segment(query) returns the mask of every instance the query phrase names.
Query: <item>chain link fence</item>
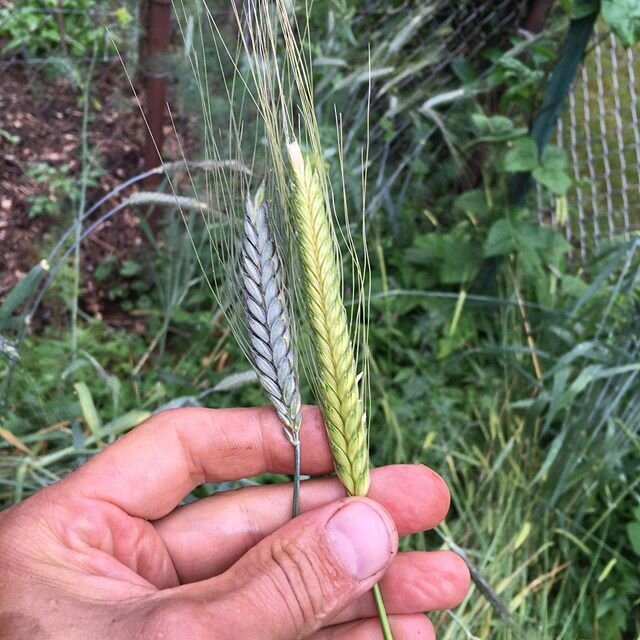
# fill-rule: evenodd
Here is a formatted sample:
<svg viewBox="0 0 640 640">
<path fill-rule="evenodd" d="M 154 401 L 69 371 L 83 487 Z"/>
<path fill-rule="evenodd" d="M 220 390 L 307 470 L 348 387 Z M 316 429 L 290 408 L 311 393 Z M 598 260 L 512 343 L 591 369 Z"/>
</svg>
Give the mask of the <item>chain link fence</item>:
<svg viewBox="0 0 640 640">
<path fill-rule="evenodd" d="M 622 47 L 612 34 L 596 26 L 592 45 L 570 92 L 566 110 L 558 121 L 555 143 L 566 150 L 570 159 L 571 170 L 576 186 L 568 193 L 569 215 L 564 225 L 565 236 L 577 249 L 583 260 L 598 250 L 604 243 L 617 239 L 628 239 L 640 229 L 640 118 L 639 114 L 640 62 L 637 49 Z M 554 220 L 555 203 L 552 198 L 538 187 L 537 194 L 540 220 Z"/>
</svg>

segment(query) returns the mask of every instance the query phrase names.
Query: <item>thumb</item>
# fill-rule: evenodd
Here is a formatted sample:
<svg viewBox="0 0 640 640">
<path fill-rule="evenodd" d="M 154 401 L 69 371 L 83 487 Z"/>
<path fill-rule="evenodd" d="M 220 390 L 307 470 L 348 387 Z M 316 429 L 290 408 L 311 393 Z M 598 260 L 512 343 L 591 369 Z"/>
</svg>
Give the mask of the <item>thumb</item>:
<svg viewBox="0 0 640 640">
<path fill-rule="evenodd" d="M 365 498 L 348 498 L 300 516 L 260 542 L 223 575 L 199 584 L 206 590 L 206 582 L 216 583 L 210 595 L 215 594 L 211 605 L 221 623 L 215 638 L 261 638 L 265 640 L 286 640 L 306 637 L 331 619 L 351 602 L 370 589 L 380 578 L 396 554 L 398 538 L 395 525 L 389 514 L 378 504 Z M 221 586 L 230 589 L 223 595 L 219 590 Z M 206 591 L 201 596 L 207 599 Z"/>
</svg>

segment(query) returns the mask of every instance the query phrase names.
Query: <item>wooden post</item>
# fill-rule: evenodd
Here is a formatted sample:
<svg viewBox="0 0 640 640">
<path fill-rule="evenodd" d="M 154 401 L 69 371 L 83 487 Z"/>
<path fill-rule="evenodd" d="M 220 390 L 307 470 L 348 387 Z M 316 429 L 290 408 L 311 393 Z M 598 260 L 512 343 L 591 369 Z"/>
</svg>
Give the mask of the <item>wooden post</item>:
<svg viewBox="0 0 640 640">
<path fill-rule="evenodd" d="M 170 35 L 171 0 L 141 0 L 140 13 L 145 33 L 140 43 L 139 54 L 144 81 L 145 103 L 144 107 L 148 126 L 145 134 L 144 159 L 145 170 L 149 170 L 161 164 L 164 139 L 163 129 L 166 115 L 167 83 L 168 72 L 166 68 L 165 56 L 168 50 Z M 147 186 L 155 186 L 158 182 L 161 176 L 154 176 L 147 181 Z"/>
<path fill-rule="evenodd" d="M 546 19 L 554 4 L 554 0 L 535 0 L 531 5 L 529 13 L 523 23 L 521 28 L 525 31 L 532 34 L 536 34 L 540 32 L 544 26 Z"/>
</svg>

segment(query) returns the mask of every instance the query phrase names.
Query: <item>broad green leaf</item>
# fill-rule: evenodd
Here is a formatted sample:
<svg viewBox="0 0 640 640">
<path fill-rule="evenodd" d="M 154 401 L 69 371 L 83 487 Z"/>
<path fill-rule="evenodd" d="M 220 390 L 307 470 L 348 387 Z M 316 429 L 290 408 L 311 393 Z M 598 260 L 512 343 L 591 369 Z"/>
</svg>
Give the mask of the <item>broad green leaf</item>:
<svg viewBox="0 0 640 640">
<path fill-rule="evenodd" d="M 538 156 L 538 152 L 536 144 L 531 138 L 523 138 L 515 141 L 513 147 L 505 154 L 504 163 L 504 170 L 510 172 L 532 171 L 539 166 Z"/>
<path fill-rule="evenodd" d="M 504 116 L 498 115 L 489 117 L 481 113 L 474 113 L 471 117 L 473 123 L 479 134 L 473 143 L 486 142 L 497 142 L 514 140 L 527 135 L 527 129 L 522 127 L 516 127 L 511 119 Z"/>
<path fill-rule="evenodd" d="M 548 227 L 542 227 L 545 232 L 546 240 L 545 259 L 547 263 L 552 265 L 559 269 L 561 266 L 561 262 L 564 258 L 572 249 L 571 245 L 562 234 Z"/>
<path fill-rule="evenodd" d="M 588 289 L 588 285 L 582 278 L 568 274 L 564 274 L 562 278 L 562 290 L 567 294 L 576 298 L 582 296 Z"/>
<path fill-rule="evenodd" d="M 541 165 L 546 169 L 564 170 L 568 165 L 568 158 L 565 150 L 554 145 L 547 145 L 543 150 L 541 160 Z"/>
<path fill-rule="evenodd" d="M 636 554 L 640 556 L 640 522 L 632 522 L 626 525 L 627 534 L 631 543 L 631 545 Z"/>
<path fill-rule="evenodd" d="M 454 202 L 454 207 L 463 211 L 466 213 L 470 213 L 480 217 L 488 215 L 490 209 L 486 199 L 485 192 L 481 189 L 476 189 L 474 190 L 466 191 L 456 198 Z"/>
<path fill-rule="evenodd" d="M 115 267 L 116 262 L 116 258 L 114 256 L 110 256 L 99 264 L 95 270 L 94 275 L 95 279 L 99 282 L 104 282 L 108 277 L 112 275 Z"/>
<path fill-rule="evenodd" d="M 479 265 L 480 256 L 468 245 L 459 245 L 457 250 L 452 248 L 440 265 L 439 273 L 440 277 L 440 281 L 444 284 L 456 284 L 468 281 L 473 275 Z"/>
<path fill-rule="evenodd" d="M 502 134 L 511 133 L 514 129 L 514 123 L 507 117 L 499 115 L 493 116 L 487 116 L 483 113 L 475 113 L 470 116 L 475 127 L 482 133 Z"/>
<path fill-rule="evenodd" d="M 631 47 L 640 41 L 640 2 L 637 0 L 602 0 L 601 8 L 602 16 L 625 47 Z"/>
<path fill-rule="evenodd" d="M 551 243 L 550 230 L 536 223 L 531 223 L 524 221 L 515 221 L 512 225 L 512 232 L 514 236 L 515 242 L 519 245 L 534 249 L 547 249 Z"/>
<path fill-rule="evenodd" d="M 142 266 L 137 262 L 133 260 L 125 260 L 122 264 L 119 271 L 120 275 L 124 277 L 132 277 L 139 274 L 142 270 Z"/>
<path fill-rule="evenodd" d="M 489 129 L 492 133 L 497 134 L 504 134 L 509 133 L 513 131 L 515 127 L 513 121 L 509 118 L 505 116 L 499 115 L 494 115 L 496 116 L 491 116 L 488 120 Z"/>
<path fill-rule="evenodd" d="M 438 274 L 438 281 L 444 284 L 456 284 L 464 282 L 471 278 L 478 267 L 482 258 L 481 252 L 471 234 L 463 228 L 457 228 L 447 233 L 431 233 L 420 236 L 414 241 L 414 245 L 406 252 L 407 261 L 413 264 L 426 265 Z"/>
<path fill-rule="evenodd" d="M 455 75 L 464 83 L 470 83 L 476 80 L 477 75 L 475 70 L 468 60 L 462 57 L 455 57 L 451 63 L 451 67 Z"/>
<path fill-rule="evenodd" d="M 544 282 L 540 277 L 542 269 L 541 251 L 533 246 L 533 245 L 523 241 L 521 237 L 517 237 L 517 251 L 519 262 L 529 274 L 535 274 L 537 279 L 535 283 Z"/>
<path fill-rule="evenodd" d="M 486 239 L 484 247 L 484 256 L 489 257 L 505 255 L 513 251 L 516 247 L 512 225 L 508 219 L 500 219 L 493 224 Z"/>
<path fill-rule="evenodd" d="M 563 171 L 542 166 L 533 170 L 532 174 L 534 179 L 554 193 L 555 195 L 564 196 L 572 185 L 572 179 Z"/>
</svg>

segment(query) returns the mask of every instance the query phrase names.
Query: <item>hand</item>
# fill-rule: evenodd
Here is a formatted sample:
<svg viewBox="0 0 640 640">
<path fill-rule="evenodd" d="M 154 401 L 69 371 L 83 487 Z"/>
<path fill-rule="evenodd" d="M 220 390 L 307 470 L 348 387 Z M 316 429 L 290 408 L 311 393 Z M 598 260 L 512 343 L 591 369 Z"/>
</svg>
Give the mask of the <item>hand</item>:
<svg viewBox="0 0 640 640">
<path fill-rule="evenodd" d="M 61 639 L 287 640 L 296 638 L 370 640 L 382 638 L 370 589 L 380 579 L 396 640 L 434 637 L 433 629 L 421 611 L 453 607 L 465 596 L 469 578 L 465 564 L 450 551 L 397 553 L 397 536 L 434 527 L 447 513 L 450 497 L 442 479 L 426 467 L 405 464 L 374 469 L 369 499 L 347 497 L 336 479 L 304 481 L 301 493 L 302 515 L 289 522 L 291 487 L 283 484 L 253 487 L 222 493 L 178 508 L 179 501 L 199 484 L 247 477 L 270 471 L 284 474 L 292 469 L 292 453 L 273 411 L 266 409 L 186 409 L 162 412 L 110 446 L 66 478 L 0 514 L 0 638 L 15 640 Z M 316 408 L 304 411 L 302 431 L 303 474 L 327 474 L 333 467 L 324 428 Z"/>
</svg>

